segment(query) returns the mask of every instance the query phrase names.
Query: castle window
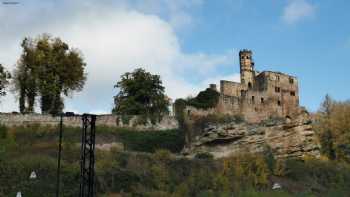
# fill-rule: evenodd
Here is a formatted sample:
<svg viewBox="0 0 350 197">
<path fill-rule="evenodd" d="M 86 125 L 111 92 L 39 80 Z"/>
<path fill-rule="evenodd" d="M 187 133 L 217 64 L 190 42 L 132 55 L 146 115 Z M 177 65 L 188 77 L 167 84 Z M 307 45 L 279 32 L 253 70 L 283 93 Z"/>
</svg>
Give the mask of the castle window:
<svg viewBox="0 0 350 197">
<path fill-rule="evenodd" d="M 277 75 L 276 77 L 277 81 L 280 81 L 280 76 Z"/>
<path fill-rule="evenodd" d="M 292 84 L 294 83 L 294 79 L 293 78 L 289 78 L 289 83 Z"/>
<path fill-rule="evenodd" d="M 281 101 L 279 99 L 277 103 L 279 107 L 280 105 L 281 107 Z"/>
<path fill-rule="evenodd" d="M 264 101 L 264 98 L 261 98 L 261 102 L 263 105 Z"/>
<path fill-rule="evenodd" d="M 256 97 L 252 96 L 252 101 L 253 105 L 255 102 L 255 98 Z"/>
<path fill-rule="evenodd" d="M 275 92 L 278 92 L 276 93 L 280 92 L 280 87 L 275 87 Z"/>
<path fill-rule="evenodd" d="M 252 85 L 250 81 L 248 84 L 248 88 L 251 89 L 252 87 Z"/>
<path fill-rule="evenodd" d="M 243 98 L 244 94 L 244 90 L 241 90 L 241 95 Z"/>
<path fill-rule="evenodd" d="M 291 91 L 290 94 L 291 96 L 295 96 L 295 92 L 293 91 Z"/>
</svg>

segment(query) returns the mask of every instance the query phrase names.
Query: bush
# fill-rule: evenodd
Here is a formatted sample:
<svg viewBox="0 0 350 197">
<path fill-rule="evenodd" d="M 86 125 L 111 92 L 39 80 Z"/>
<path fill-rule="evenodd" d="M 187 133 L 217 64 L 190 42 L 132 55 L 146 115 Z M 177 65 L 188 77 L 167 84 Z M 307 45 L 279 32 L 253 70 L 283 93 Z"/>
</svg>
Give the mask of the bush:
<svg viewBox="0 0 350 197">
<path fill-rule="evenodd" d="M 219 100 L 220 95 L 221 94 L 216 91 L 212 89 L 208 88 L 204 91 L 201 91 L 196 97 L 188 100 L 187 103 L 187 104 L 197 108 L 205 109 L 212 108 L 216 106 Z"/>
<path fill-rule="evenodd" d="M 350 178 L 350 166 L 346 164 L 339 163 L 332 161 L 325 161 L 309 158 L 304 161 L 296 160 L 287 160 L 285 164 L 285 176 L 294 180 L 302 182 L 308 185 L 308 187 L 313 188 L 317 190 L 321 190 L 325 188 L 349 188 Z"/>
<path fill-rule="evenodd" d="M 159 149 L 166 149 L 172 152 L 180 152 L 184 145 L 184 138 L 178 130 L 158 131 L 128 131 L 126 130 L 118 134 L 125 146 L 126 150 L 140 151 L 145 152 L 154 152 Z"/>
<path fill-rule="evenodd" d="M 268 177 L 270 174 L 270 172 L 264 156 L 252 154 L 241 154 L 233 157 L 225 158 L 223 161 L 224 164 L 223 173 L 229 177 L 230 177 L 231 181 L 236 183 L 235 189 L 241 188 L 246 189 L 251 187 L 256 188 L 265 188 L 268 184 Z"/>
<path fill-rule="evenodd" d="M 214 157 L 211 153 L 205 152 L 201 153 L 197 153 L 195 156 L 196 159 L 201 159 L 210 160 L 214 158 Z"/>
<path fill-rule="evenodd" d="M 7 128 L 7 127 L 3 125 L 0 124 L 0 139 L 5 139 L 7 136 L 7 131 L 8 133 Z"/>
</svg>

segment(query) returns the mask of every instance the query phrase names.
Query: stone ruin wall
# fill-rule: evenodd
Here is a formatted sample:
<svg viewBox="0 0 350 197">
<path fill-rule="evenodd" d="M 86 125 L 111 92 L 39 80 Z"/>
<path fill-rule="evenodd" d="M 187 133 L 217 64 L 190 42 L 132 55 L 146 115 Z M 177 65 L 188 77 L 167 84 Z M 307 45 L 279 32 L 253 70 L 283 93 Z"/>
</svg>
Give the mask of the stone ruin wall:
<svg viewBox="0 0 350 197">
<path fill-rule="evenodd" d="M 245 117 L 246 120 L 250 122 L 258 122 L 272 116 L 277 116 L 282 117 L 291 116 L 299 112 L 299 98 L 297 78 L 282 73 L 274 72 L 263 72 L 255 77 L 255 83 L 251 89 L 240 83 L 228 81 L 220 81 L 220 94 L 221 94 L 218 105 L 214 111 L 217 113 L 234 115 L 236 114 L 240 114 Z"/>
<path fill-rule="evenodd" d="M 132 128 L 138 130 L 163 130 L 178 129 L 178 123 L 174 116 L 164 116 L 160 122 L 153 125 L 148 121 L 147 125 L 137 124 L 138 116 L 133 116 L 129 117 L 129 121 L 125 121 L 124 123 L 128 122 L 127 124 L 123 124 L 122 117 L 117 115 L 108 114 L 106 115 L 97 115 L 96 126 L 119 127 L 128 128 Z M 18 114 L 2 113 L 0 116 L 0 125 L 11 126 L 18 126 L 36 124 L 54 126 L 58 125 L 60 120 L 59 116 L 44 115 L 38 114 Z M 64 117 L 63 122 L 65 126 L 76 127 L 81 127 L 82 125 L 81 116 L 73 116 L 69 117 Z"/>
</svg>

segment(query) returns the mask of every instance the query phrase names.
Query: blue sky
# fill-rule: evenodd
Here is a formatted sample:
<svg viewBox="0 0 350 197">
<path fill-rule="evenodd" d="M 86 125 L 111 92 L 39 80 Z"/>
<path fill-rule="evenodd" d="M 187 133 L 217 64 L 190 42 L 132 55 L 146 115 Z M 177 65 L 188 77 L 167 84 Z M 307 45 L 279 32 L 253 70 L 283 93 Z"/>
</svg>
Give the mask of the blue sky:
<svg viewBox="0 0 350 197">
<path fill-rule="evenodd" d="M 301 105 L 312 111 L 317 110 L 325 94 L 328 93 L 337 100 L 345 100 L 350 98 L 350 94 L 346 85 L 350 83 L 349 72 L 350 33 L 349 16 L 350 1 L 342 0 L 331 1 L 327 0 L 220 0 L 216 1 L 206 0 L 121 0 L 117 1 L 105 0 L 100 1 L 86 0 L 64 0 L 60 1 L 18 0 L 19 5 L 0 5 L 0 62 L 12 71 L 20 53 L 19 42 L 26 36 L 34 36 L 45 32 L 60 37 L 72 47 L 79 48 L 84 55 L 87 63 L 88 80 L 83 91 L 72 95 L 65 99 L 66 111 L 108 113 L 113 105 L 113 97 L 118 91 L 112 88 L 121 74 L 139 67 L 143 67 L 150 71 L 161 75 L 168 95 L 174 99 L 195 94 L 210 83 L 219 83 L 219 79 L 235 80 L 239 78 L 239 67 L 237 59 L 239 50 L 245 48 L 253 50 L 257 70 L 281 71 L 297 76 L 299 80 Z M 16 94 L 11 94 L 1 100 L 0 111 L 17 111 Z"/>
</svg>

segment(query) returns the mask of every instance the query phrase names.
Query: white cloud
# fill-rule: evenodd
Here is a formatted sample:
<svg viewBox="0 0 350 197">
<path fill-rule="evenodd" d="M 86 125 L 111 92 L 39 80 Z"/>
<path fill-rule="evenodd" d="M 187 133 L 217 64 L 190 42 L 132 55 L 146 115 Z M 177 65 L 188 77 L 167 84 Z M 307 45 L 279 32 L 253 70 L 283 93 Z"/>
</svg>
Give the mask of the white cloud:
<svg viewBox="0 0 350 197">
<path fill-rule="evenodd" d="M 78 6 L 75 5 L 68 9 L 63 17 L 61 12 L 57 11 L 55 6 L 50 7 L 43 13 L 33 8 L 31 17 L 21 14 L 11 21 L 0 21 L 0 25 L 6 24 L 8 28 L 0 30 L 1 41 L 6 40 L 4 44 L 0 45 L 0 60 L 11 69 L 19 56 L 21 50 L 19 45 L 24 36 L 35 36 L 46 31 L 55 36 L 59 36 L 71 46 L 81 50 L 87 62 L 88 79 L 82 92 L 74 94 L 72 98 L 66 98 L 66 110 L 71 110 L 77 112 L 95 112 L 102 113 L 109 112 L 113 105 L 113 96 L 118 92 L 112 87 L 123 73 L 141 67 L 153 73 L 160 74 L 166 88 L 166 92 L 171 98 L 185 97 L 190 94 L 194 94 L 201 89 L 206 87 L 208 82 L 218 81 L 223 78 L 217 76 L 213 78 L 217 67 L 232 66 L 233 62 L 232 52 L 221 54 L 207 54 L 199 52 L 194 54 L 183 53 L 176 33 L 175 26 L 171 22 L 151 13 L 146 14 L 140 10 L 131 8 L 130 5 L 121 3 L 116 7 L 101 6 L 97 8 L 88 3 Z M 0 106 L 0 111 L 12 111 L 17 110 L 17 104 L 11 95 L 5 98 Z M 11 12 L 0 9 L 9 18 L 16 16 Z M 198 78 L 200 82 L 195 84 L 187 78 Z M 229 76 L 233 79 L 237 76 Z M 17 10 L 17 12 L 26 10 Z"/>
<path fill-rule="evenodd" d="M 282 17 L 283 21 L 288 24 L 294 24 L 304 19 L 304 18 L 308 18 L 313 16 L 315 15 L 316 7 L 316 6 L 306 0 L 289 0 L 288 4 L 287 5 L 284 9 L 284 11 Z"/>
</svg>

